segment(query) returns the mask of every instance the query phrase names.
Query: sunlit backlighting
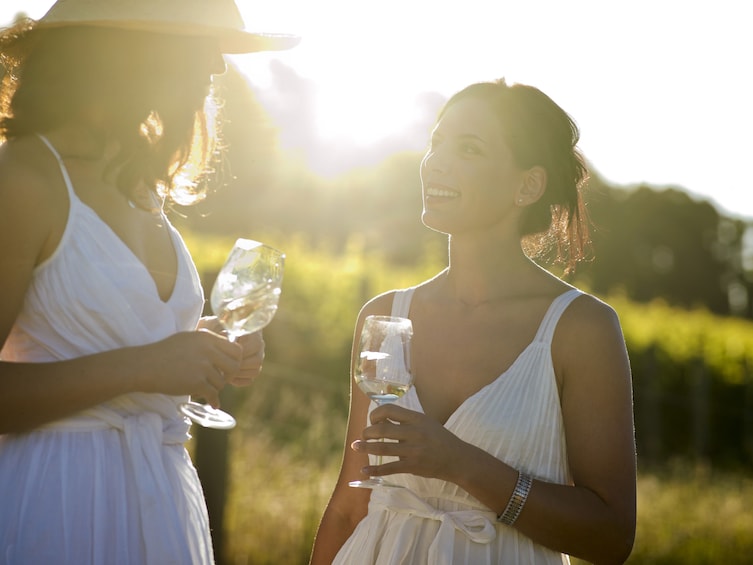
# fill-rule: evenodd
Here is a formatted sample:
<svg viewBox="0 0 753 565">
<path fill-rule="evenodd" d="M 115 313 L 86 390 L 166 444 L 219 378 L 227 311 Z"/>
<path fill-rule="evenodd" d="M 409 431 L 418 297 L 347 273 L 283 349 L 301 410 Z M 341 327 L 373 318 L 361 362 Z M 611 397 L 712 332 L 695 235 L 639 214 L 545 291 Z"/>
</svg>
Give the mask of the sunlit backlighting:
<svg viewBox="0 0 753 565">
<path fill-rule="evenodd" d="M 317 136 L 324 140 L 341 140 L 365 146 L 372 145 L 391 137 L 398 136 L 413 124 L 419 116 L 418 109 L 411 103 L 414 95 L 408 92 L 395 91 L 391 93 L 367 87 L 363 88 L 350 87 L 346 88 L 335 83 L 330 85 L 322 85 L 316 105 L 316 118 L 315 125 Z"/>
<path fill-rule="evenodd" d="M 753 216 L 753 187 L 745 169 L 752 148 L 746 133 L 753 129 L 752 84 L 746 71 L 753 45 L 745 3 L 738 0 L 706 0 L 682 3 L 635 0 L 626 11 L 601 0 L 580 0 L 574 3 L 546 0 L 506 3 L 498 8 L 487 0 L 470 0 L 460 3 L 417 1 L 366 3 L 349 0 L 276 0 L 272 2 L 236 1 L 249 28 L 258 31 L 292 33 L 302 36 L 301 44 L 288 52 L 252 54 L 239 60 L 260 89 L 272 117 L 280 126 L 280 145 L 303 156 L 314 172 L 331 175 L 353 167 L 373 165 L 393 147 L 396 151 L 422 148 L 426 137 L 424 107 L 415 102 L 420 92 L 437 92 L 447 96 L 471 82 L 501 77 L 538 86 L 573 115 L 581 129 L 581 147 L 595 170 L 608 182 L 624 185 L 642 184 L 679 186 L 696 195 L 704 195 L 735 215 Z M 19 10 L 39 18 L 54 0 L 0 0 L 0 21 L 9 22 Z M 282 76 L 261 69 L 275 59 L 288 69 Z M 296 85 L 294 74 L 305 82 Z"/>
</svg>

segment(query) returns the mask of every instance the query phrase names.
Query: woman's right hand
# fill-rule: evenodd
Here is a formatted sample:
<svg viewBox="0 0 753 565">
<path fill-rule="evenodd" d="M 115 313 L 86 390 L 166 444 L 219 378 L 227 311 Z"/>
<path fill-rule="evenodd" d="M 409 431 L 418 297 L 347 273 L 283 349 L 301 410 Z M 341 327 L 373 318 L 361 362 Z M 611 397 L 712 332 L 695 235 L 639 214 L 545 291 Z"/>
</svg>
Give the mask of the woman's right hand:
<svg viewBox="0 0 753 565">
<path fill-rule="evenodd" d="M 139 348 L 140 361 L 135 388 L 142 392 L 150 392 L 174 395 L 190 395 L 203 400 L 215 408 L 219 407 L 219 393 L 230 379 L 240 372 L 243 350 L 241 346 L 228 340 L 225 336 L 205 330 L 178 333 L 158 342 Z"/>
</svg>

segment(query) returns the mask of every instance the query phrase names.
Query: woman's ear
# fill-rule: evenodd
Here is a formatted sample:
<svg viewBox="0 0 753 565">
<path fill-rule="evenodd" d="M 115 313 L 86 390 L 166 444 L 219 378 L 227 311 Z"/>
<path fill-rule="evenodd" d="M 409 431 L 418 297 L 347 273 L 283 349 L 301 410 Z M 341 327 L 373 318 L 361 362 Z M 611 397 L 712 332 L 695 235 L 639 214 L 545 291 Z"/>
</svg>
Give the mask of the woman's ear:
<svg viewBox="0 0 753 565">
<path fill-rule="evenodd" d="M 546 189 L 547 179 L 547 172 L 543 167 L 535 166 L 523 172 L 522 183 L 516 196 L 516 203 L 521 207 L 530 205 L 536 202 L 543 196 Z"/>
</svg>

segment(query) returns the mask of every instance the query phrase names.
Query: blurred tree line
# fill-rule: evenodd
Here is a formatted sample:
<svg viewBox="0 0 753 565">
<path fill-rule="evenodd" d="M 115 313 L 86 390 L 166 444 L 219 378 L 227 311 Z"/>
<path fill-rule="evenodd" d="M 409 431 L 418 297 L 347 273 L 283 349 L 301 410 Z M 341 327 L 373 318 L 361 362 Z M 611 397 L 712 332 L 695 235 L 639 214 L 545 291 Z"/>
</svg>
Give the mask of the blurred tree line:
<svg viewBox="0 0 753 565">
<path fill-rule="evenodd" d="M 287 153 L 280 149 L 279 133 L 244 77 L 232 67 L 218 81 L 224 104 L 224 139 L 228 149 L 223 162 L 218 165 L 217 174 L 223 186 L 202 205 L 184 211 L 182 220 L 194 231 L 212 234 L 231 235 L 273 231 L 303 234 L 312 242 L 326 243 L 332 251 L 342 251 L 350 238 L 357 233 L 366 249 L 373 249 L 398 264 L 410 265 L 429 250 L 444 250 L 446 238 L 425 228 L 421 223 L 420 152 L 395 153 L 374 167 L 357 169 L 328 180 L 311 172 L 300 155 Z M 585 192 L 593 227 L 594 260 L 580 266 L 574 280 L 601 295 L 621 290 L 630 299 L 643 303 L 659 297 L 672 305 L 689 308 L 703 306 L 717 314 L 753 318 L 753 270 L 750 263 L 751 251 L 745 247 L 746 235 L 752 233 L 750 220 L 722 215 L 710 202 L 697 200 L 681 190 L 641 186 L 628 189 L 609 185 L 593 171 Z"/>
</svg>

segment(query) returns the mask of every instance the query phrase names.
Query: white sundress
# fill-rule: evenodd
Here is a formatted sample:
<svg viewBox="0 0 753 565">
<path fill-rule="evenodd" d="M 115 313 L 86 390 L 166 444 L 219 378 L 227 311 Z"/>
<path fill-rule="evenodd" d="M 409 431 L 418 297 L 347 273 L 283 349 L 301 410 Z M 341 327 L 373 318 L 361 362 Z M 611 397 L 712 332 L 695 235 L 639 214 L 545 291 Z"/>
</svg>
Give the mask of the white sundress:
<svg viewBox="0 0 753 565">
<path fill-rule="evenodd" d="M 188 398 L 157 394 L 131 393 L 27 433 L 0 435 L 0 565 L 177 565 L 214 563 L 206 506 L 198 477 L 183 444 L 188 439 L 189 421 L 178 412 L 178 404 Z M 124 347 L 152 343 L 183 330 L 194 330 L 201 313 L 204 299 L 198 273 L 180 236 L 163 215 L 178 259 L 178 275 L 171 297 L 163 302 L 148 270 L 104 221 L 77 197 L 61 158 L 49 142 L 42 138 L 59 162 L 69 196 L 69 214 L 65 231 L 54 254 L 36 269 L 20 313 L 1 352 L 0 359 L 12 362 L 53 362 Z"/>
<path fill-rule="evenodd" d="M 359 523 L 332 563 L 340 565 L 416 565 L 518 565 L 569 564 L 569 557 L 541 546 L 511 527 L 496 522 L 496 514 L 457 485 L 445 481 L 406 474 L 389 475 L 388 480 L 406 488 L 381 487 L 372 490 L 367 516 Z M 483 449 L 512 466 L 541 480 L 561 484 L 571 483 L 559 396 L 551 355 L 551 342 L 559 318 L 570 302 L 583 293 L 572 288 L 555 299 L 541 322 L 535 338 L 504 373 L 463 402 L 447 421 L 445 427 L 461 439 Z M 414 287 L 396 292 L 391 315 L 408 317 Z M 414 387 L 397 403 L 414 411 L 424 412 Z M 369 412 L 377 406 L 372 402 Z"/>
</svg>

